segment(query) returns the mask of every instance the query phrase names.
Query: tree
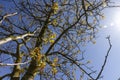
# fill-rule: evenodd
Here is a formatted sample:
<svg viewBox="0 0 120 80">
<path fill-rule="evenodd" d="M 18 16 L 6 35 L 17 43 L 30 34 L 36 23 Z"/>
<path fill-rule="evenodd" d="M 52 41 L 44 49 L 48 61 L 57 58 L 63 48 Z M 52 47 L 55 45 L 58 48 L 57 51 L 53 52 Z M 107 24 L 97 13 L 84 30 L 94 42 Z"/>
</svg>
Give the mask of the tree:
<svg viewBox="0 0 120 80">
<path fill-rule="evenodd" d="M 11 7 L 7 7 L 5 10 L 3 5 L 0 15 L 1 16 L 0 25 L 0 39 L 1 37 L 0 44 L 0 50 L 1 56 L 6 57 L 5 59 L 1 59 L 1 67 L 3 67 L 3 69 L 6 65 L 10 71 L 9 72 L 5 72 L 1 77 L 1 79 L 6 78 L 8 78 L 12 80 L 33 80 L 36 76 L 40 76 L 40 80 L 75 80 L 76 75 L 75 77 L 74 73 L 76 72 L 76 67 L 78 67 L 80 71 L 81 80 L 84 79 L 84 75 L 86 75 L 87 79 L 92 80 L 98 80 L 101 76 L 101 74 L 104 68 L 108 54 L 111 48 L 110 40 L 108 36 L 107 40 L 108 39 L 110 46 L 110 47 L 106 56 L 105 61 L 97 77 L 92 77 L 94 76 L 90 75 L 95 73 L 95 71 L 88 67 L 87 68 L 87 64 L 91 62 L 89 61 L 83 61 L 84 59 L 84 51 L 81 49 L 88 43 L 86 42 L 91 42 L 95 45 L 95 36 L 98 31 L 100 27 L 100 20 L 104 18 L 104 16 L 102 12 L 105 8 L 111 6 L 109 5 L 110 1 L 108 0 L 12 0 L 12 1 L 8 3 L 12 4 Z"/>
</svg>

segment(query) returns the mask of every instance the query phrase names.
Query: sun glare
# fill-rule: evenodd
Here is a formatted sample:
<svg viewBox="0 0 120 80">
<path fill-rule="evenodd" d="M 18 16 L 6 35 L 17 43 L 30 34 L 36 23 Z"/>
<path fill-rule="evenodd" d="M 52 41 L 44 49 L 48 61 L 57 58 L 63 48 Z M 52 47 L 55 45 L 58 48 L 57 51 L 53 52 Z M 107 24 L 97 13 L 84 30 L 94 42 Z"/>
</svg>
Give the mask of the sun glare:
<svg viewBox="0 0 120 80">
<path fill-rule="evenodd" d="M 119 27 L 120 30 L 120 9 L 119 9 L 117 10 L 116 10 L 113 16 L 113 21 L 111 22 L 113 22 L 115 27 Z"/>
</svg>

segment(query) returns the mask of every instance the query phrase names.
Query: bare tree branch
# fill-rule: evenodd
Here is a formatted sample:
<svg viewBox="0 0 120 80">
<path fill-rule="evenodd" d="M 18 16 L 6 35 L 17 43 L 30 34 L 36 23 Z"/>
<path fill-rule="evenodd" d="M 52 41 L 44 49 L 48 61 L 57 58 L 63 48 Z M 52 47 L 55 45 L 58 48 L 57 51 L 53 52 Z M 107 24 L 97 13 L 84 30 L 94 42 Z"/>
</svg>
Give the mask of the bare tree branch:
<svg viewBox="0 0 120 80">
<path fill-rule="evenodd" d="M 98 75 L 95 80 L 98 80 L 100 77 L 103 71 L 107 61 L 108 57 L 109 54 L 111 49 L 112 45 L 110 41 L 110 36 L 107 37 L 109 43 L 109 47 L 110 46 L 105 57 L 105 59 L 101 69 Z"/>
<path fill-rule="evenodd" d="M 11 36 L 7 38 L 1 39 L 0 41 L 0 45 L 1 45 L 10 41 L 14 40 L 23 39 L 25 37 L 30 36 L 34 36 L 34 34 L 28 33 L 18 36 Z"/>
<path fill-rule="evenodd" d="M 10 73 L 8 74 L 6 74 L 0 77 L 0 80 L 2 80 L 6 77 L 8 77 L 12 74 Z"/>
<path fill-rule="evenodd" d="M 26 37 L 31 37 L 35 35 L 38 31 L 39 30 L 41 29 L 39 28 L 38 28 L 32 33 L 27 33 L 22 35 L 16 36 L 11 36 L 7 38 L 1 39 L 0 41 L 0 45 L 4 44 L 10 41 L 15 40 L 22 39 Z"/>
<path fill-rule="evenodd" d="M 3 17 L 1 21 L 0 19 L 0 24 L 2 24 L 2 23 L 5 19 L 5 18 L 16 15 L 18 13 L 16 12 L 14 13 L 8 14 L 4 16 Z"/>
<path fill-rule="evenodd" d="M 89 77 L 93 80 L 95 79 L 86 71 L 73 59 L 64 54 L 60 52 L 54 52 L 50 54 L 56 54 L 56 53 L 60 55 L 61 55 L 67 59 L 71 62 L 73 63 L 81 70 Z"/>
<path fill-rule="evenodd" d="M 9 66 L 22 65 L 27 64 L 32 60 L 28 60 L 28 61 L 21 63 L 16 63 L 12 64 L 8 63 L 0 63 L 0 66 Z"/>
</svg>

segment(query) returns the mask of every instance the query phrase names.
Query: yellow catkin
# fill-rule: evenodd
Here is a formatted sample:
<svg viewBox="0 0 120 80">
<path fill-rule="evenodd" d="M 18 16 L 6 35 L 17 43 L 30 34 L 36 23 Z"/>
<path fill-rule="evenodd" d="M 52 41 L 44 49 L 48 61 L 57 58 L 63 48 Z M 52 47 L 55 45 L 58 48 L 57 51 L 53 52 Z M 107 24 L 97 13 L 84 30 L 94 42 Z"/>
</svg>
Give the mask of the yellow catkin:
<svg viewBox="0 0 120 80">
<path fill-rule="evenodd" d="M 54 12 L 54 14 L 56 14 L 59 8 L 58 3 L 59 2 L 54 2 L 52 8 Z"/>
</svg>

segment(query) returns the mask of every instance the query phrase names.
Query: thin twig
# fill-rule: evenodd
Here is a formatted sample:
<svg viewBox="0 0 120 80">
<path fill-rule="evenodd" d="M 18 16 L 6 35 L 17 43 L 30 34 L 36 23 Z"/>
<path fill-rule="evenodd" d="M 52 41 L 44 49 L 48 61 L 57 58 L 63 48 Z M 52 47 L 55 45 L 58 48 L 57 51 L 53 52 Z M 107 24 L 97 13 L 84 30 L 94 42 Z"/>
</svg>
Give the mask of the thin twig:
<svg viewBox="0 0 120 80">
<path fill-rule="evenodd" d="M 110 36 L 107 37 L 109 43 L 109 47 L 110 46 L 105 57 L 105 59 L 101 69 L 98 75 L 95 80 L 98 80 L 100 77 L 103 71 L 107 61 L 108 57 L 109 54 L 111 49 L 112 45 L 110 41 Z"/>
<path fill-rule="evenodd" d="M 0 19 L 0 24 L 2 24 L 2 23 L 5 19 L 5 18 L 16 15 L 18 13 L 16 12 L 14 13 L 8 14 L 4 16 L 3 17 L 1 21 Z"/>
<path fill-rule="evenodd" d="M 91 75 L 78 64 L 73 58 L 66 55 L 60 52 L 53 52 L 50 54 L 59 54 L 66 58 L 67 59 L 71 62 L 73 63 L 82 71 L 92 80 L 95 80 Z M 49 54 L 48 53 L 48 55 L 49 55 Z"/>
</svg>

